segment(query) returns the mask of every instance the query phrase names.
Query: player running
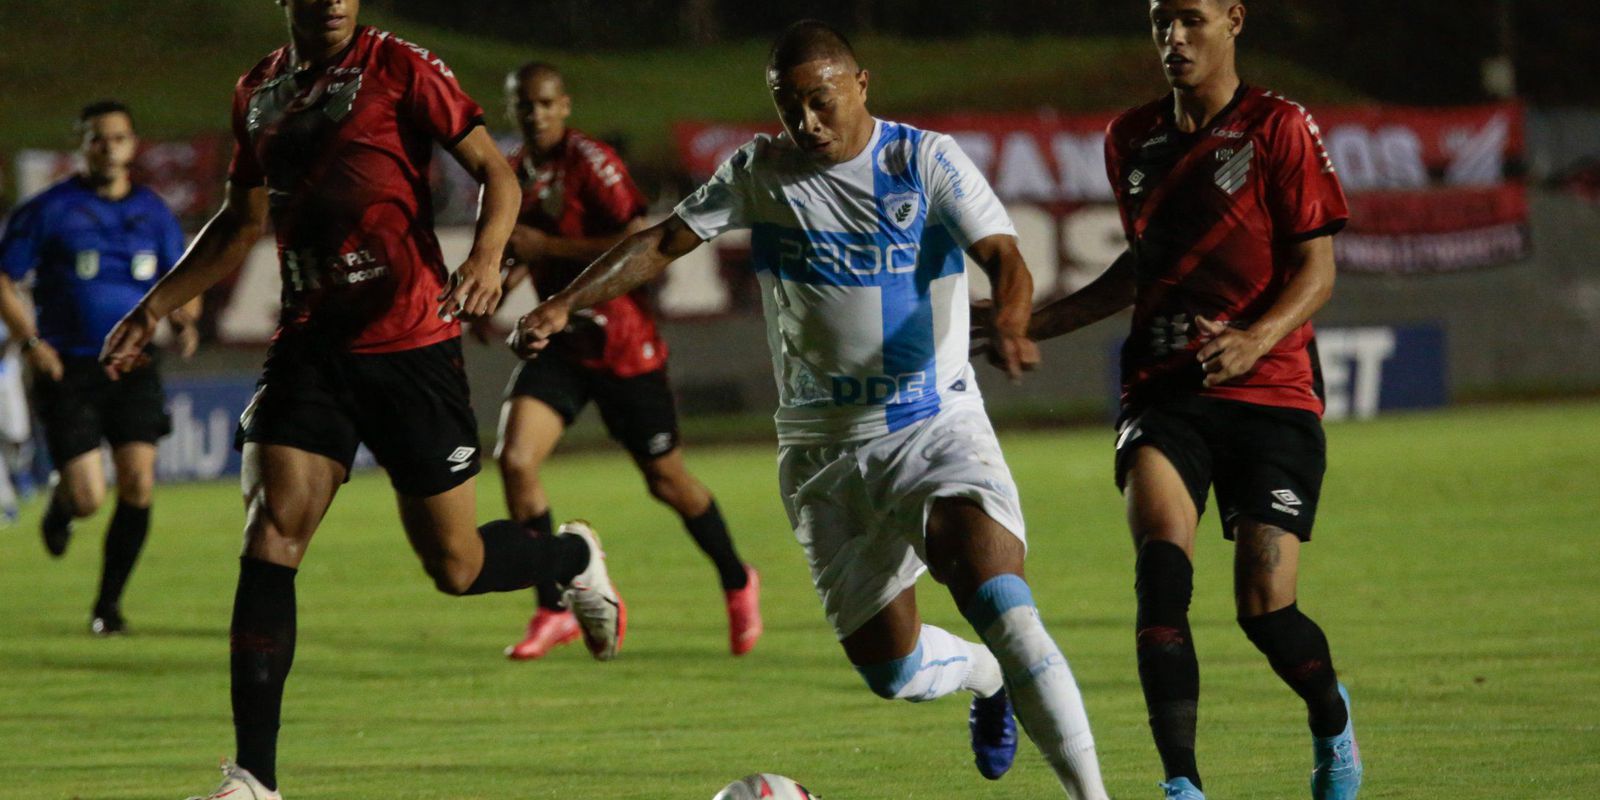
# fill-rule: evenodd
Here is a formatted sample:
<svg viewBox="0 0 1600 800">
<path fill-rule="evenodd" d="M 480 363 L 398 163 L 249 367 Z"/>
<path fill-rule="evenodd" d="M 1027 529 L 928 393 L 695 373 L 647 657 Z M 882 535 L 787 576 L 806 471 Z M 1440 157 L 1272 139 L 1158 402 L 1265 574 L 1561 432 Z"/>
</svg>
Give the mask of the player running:
<svg viewBox="0 0 1600 800">
<path fill-rule="evenodd" d="M 247 522 L 230 634 L 236 764 L 224 764 L 224 780 L 210 798 L 277 800 L 276 745 L 284 683 L 293 660 L 296 632 L 295 575 L 314 533 L 363 442 L 389 472 L 407 537 L 438 589 L 453 596 L 516 590 L 551 581 L 563 586 L 596 659 L 612 658 L 623 634 L 624 616 L 593 532 L 583 523 L 568 523 L 557 536 L 536 537 L 511 520 L 476 526 L 477 431 L 462 365 L 458 318 L 489 314 L 500 296 L 499 265 L 518 207 L 516 179 L 482 125 L 482 113 L 434 53 L 357 22 L 359 0 L 282 0 L 292 43 L 267 56 L 238 81 L 232 106 L 236 145 L 225 202 L 185 255 L 107 338 L 103 359 L 112 374 L 127 375 L 159 318 L 237 268 L 270 212 L 278 243 L 285 304 L 259 387 L 239 426 Z M 452 277 L 447 271 L 433 230 L 427 170 L 435 142 L 443 146 L 485 189 L 472 252 Z"/>
<path fill-rule="evenodd" d="M 1136 547 L 1137 657 L 1152 730 L 1165 770 L 1166 798 L 1202 799 L 1195 753 L 1198 667 L 1187 614 L 1192 591 L 1194 540 L 1209 486 L 1215 488 L 1224 536 L 1235 542 L 1235 596 L 1239 624 L 1280 676 L 1307 704 L 1315 754 L 1310 793 L 1319 800 L 1354 799 L 1363 775 L 1345 692 L 1338 682 L 1324 633 L 1295 604 L 1301 542 L 1309 541 L 1326 460 L 1318 367 L 1310 318 L 1330 296 L 1335 274 L 1332 239 L 1348 218 L 1345 198 L 1316 126 L 1303 107 L 1271 92 L 1242 84 L 1235 69 L 1235 38 L 1243 28 L 1245 7 L 1235 0 L 1152 0 L 1149 19 L 1172 94 L 1118 116 L 1107 131 L 1107 166 L 1130 246 L 1093 284 L 1036 312 L 1029 332 L 1037 340 L 1068 333 L 1134 304 L 1133 323 L 1122 353 L 1122 410 L 1114 468 Z"/>
<path fill-rule="evenodd" d="M 108 100 L 87 105 L 77 118 L 83 170 L 50 187 L 14 211 L 0 240 L 0 315 L 17 340 L 33 375 L 33 400 L 58 477 L 40 526 L 49 554 L 60 558 L 69 546 L 73 519 L 93 515 L 104 499 L 106 487 L 100 448 L 103 440 L 111 445 L 117 503 L 104 539 L 102 575 L 89 626 L 94 635 L 109 636 L 125 632 L 120 599 L 149 532 L 158 440 L 172 430 L 158 368 L 152 358 L 113 383 L 96 360 L 105 335 L 176 262 L 183 251 L 184 239 L 178 221 L 157 194 L 129 178 L 138 143 L 130 110 L 120 102 Z M 171 314 L 178 352 L 188 358 L 197 347 L 198 296 Z M 34 274 L 33 310 L 22 301 L 16 282 Z"/>
<path fill-rule="evenodd" d="M 658 334 L 643 289 L 607 301 L 574 316 L 569 330 L 555 336 L 545 358 L 520 364 L 510 380 L 502 410 L 497 456 L 511 517 L 548 536 L 552 511 L 538 472 L 565 430 L 592 399 L 610 433 L 634 458 L 652 496 L 677 512 L 687 531 L 717 569 L 729 622 L 729 644 L 734 656 L 749 652 L 761 634 L 758 573 L 740 560 L 713 496 L 686 468 L 680 444 L 674 402 L 666 374 L 667 345 Z M 646 201 L 612 148 L 565 125 L 572 108 L 561 73 L 552 64 L 528 63 L 506 76 L 507 114 L 522 132 L 522 146 L 509 157 L 523 189 L 520 215 L 507 253 L 517 264 L 507 278 L 508 287 L 531 274 L 540 297 L 552 296 L 585 266 L 632 232 L 642 230 Z M 579 627 L 552 585 L 536 586 L 538 606 L 522 640 L 505 651 L 514 660 L 536 659 L 579 636 Z"/>
<path fill-rule="evenodd" d="M 871 689 L 882 697 L 926 701 L 963 689 L 972 690 L 972 744 L 981 774 L 996 779 L 1009 768 L 1017 744 L 1010 703 L 1072 798 L 1104 798 L 1092 735 L 1074 676 L 1042 624 L 1022 575 L 1026 534 L 1016 490 L 985 412 L 967 352 L 968 318 L 963 249 L 992 276 L 998 310 L 994 334 L 1001 362 L 1014 378 L 1038 361 L 1026 332 L 1032 287 L 1011 223 L 987 183 L 950 137 L 871 117 L 865 106 L 868 78 L 844 37 L 822 23 L 805 20 L 787 29 L 772 49 L 765 75 L 786 134 L 759 137 L 739 150 L 665 221 L 627 239 L 520 321 L 513 343 L 525 357 L 543 350 L 576 311 L 624 294 L 660 274 L 672 260 L 730 229 L 750 228 L 780 398 L 777 420 L 781 495 L 828 618 L 849 658 Z M 920 622 L 913 589 L 927 569 L 944 584 L 988 648 Z"/>
</svg>

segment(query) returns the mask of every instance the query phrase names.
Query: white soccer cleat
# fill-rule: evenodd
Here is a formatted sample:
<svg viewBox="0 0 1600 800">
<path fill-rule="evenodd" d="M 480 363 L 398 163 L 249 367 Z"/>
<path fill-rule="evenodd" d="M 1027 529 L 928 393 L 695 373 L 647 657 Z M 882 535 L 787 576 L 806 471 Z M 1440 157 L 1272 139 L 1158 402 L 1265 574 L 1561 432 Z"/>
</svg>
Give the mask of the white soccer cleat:
<svg viewBox="0 0 1600 800">
<path fill-rule="evenodd" d="M 556 534 L 572 534 L 581 537 L 590 547 L 590 560 L 584 571 L 575 576 L 563 590 L 564 603 L 570 608 L 581 627 L 586 646 L 597 661 L 608 661 L 615 657 L 621 646 L 626 628 L 626 608 L 607 572 L 604 553 L 600 546 L 598 535 L 585 520 L 572 520 L 562 524 Z"/>
<path fill-rule="evenodd" d="M 220 764 L 224 776 L 222 782 L 216 790 L 205 797 L 192 796 L 187 800 L 283 800 L 278 792 L 266 789 L 250 772 L 226 759 Z"/>
</svg>

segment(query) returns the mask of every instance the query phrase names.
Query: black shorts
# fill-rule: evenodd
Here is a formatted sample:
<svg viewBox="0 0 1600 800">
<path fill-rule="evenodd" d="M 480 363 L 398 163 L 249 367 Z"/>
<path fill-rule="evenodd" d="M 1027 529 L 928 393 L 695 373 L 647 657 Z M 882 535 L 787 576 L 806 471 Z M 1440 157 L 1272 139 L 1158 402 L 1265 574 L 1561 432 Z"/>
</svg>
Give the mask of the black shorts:
<svg viewBox="0 0 1600 800">
<path fill-rule="evenodd" d="M 355 354 L 332 348 L 310 336 L 283 336 L 271 346 L 253 399 L 241 417 L 234 444 L 240 450 L 245 442 L 282 445 L 322 455 L 351 468 L 359 445 L 364 443 L 387 471 L 394 489 L 405 496 L 427 497 L 451 490 L 479 472 L 479 443 L 459 337 L 412 350 L 375 354 Z"/>
<path fill-rule="evenodd" d="M 98 448 L 103 440 L 115 447 L 128 443 L 154 443 L 171 432 L 171 420 L 165 409 L 165 399 L 158 367 L 154 361 L 113 381 L 108 378 L 95 357 L 63 357 L 63 377 L 58 382 L 36 372 L 32 395 L 34 407 L 43 427 L 50 456 L 57 469 L 63 467 L 72 459 Z"/>
<path fill-rule="evenodd" d="M 1214 486 L 1225 538 L 1231 539 L 1235 520 L 1242 517 L 1295 533 L 1302 542 L 1310 539 L 1326 464 L 1324 434 L 1319 417 L 1310 411 L 1194 396 L 1160 402 L 1133 412 L 1125 412 L 1117 427 L 1115 474 L 1118 488 L 1123 490 L 1133 455 L 1141 446 L 1157 447 L 1177 470 L 1187 486 L 1199 515 L 1205 510 L 1208 487 Z"/>
<path fill-rule="evenodd" d="M 667 454 L 679 445 L 679 433 L 674 400 L 664 368 L 633 377 L 619 377 L 603 370 L 587 368 L 557 353 L 521 363 L 511 377 L 506 394 L 508 400 L 514 397 L 529 397 L 545 403 L 560 415 L 565 425 L 570 426 L 591 399 L 595 402 L 610 436 L 638 460 L 647 461 Z"/>
</svg>

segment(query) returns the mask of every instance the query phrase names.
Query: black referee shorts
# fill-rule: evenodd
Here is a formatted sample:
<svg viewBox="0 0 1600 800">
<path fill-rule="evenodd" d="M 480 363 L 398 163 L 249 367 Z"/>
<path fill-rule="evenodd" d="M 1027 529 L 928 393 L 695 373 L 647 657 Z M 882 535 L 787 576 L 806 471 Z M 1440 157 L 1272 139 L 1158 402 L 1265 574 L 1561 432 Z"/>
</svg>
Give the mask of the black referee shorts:
<svg viewBox="0 0 1600 800">
<path fill-rule="evenodd" d="M 58 381 L 36 373 L 32 393 L 33 405 L 43 427 L 48 451 L 55 467 L 63 467 L 74 458 L 97 449 L 104 440 L 114 448 L 127 443 L 154 443 L 171 432 L 171 420 L 165 409 L 165 397 L 156 361 L 111 381 L 95 357 L 63 357 L 64 376 Z"/>
<path fill-rule="evenodd" d="M 1326 465 L 1326 441 L 1319 417 L 1310 411 L 1188 395 L 1125 412 L 1117 425 L 1115 476 L 1119 490 L 1124 489 L 1135 451 L 1142 447 L 1155 447 L 1167 457 L 1184 481 L 1199 514 L 1204 514 L 1208 489 L 1215 488 L 1224 537 L 1232 540 L 1234 524 L 1242 517 L 1294 533 L 1302 542 L 1310 540 Z"/>
<path fill-rule="evenodd" d="M 459 337 L 412 350 L 375 354 L 354 354 L 334 348 L 310 335 L 285 334 L 271 346 L 253 399 L 241 418 L 234 445 L 242 449 L 244 442 L 283 445 L 322 455 L 351 468 L 359 445 L 364 443 L 389 474 L 394 490 L 406 496 L 427 497 L 452 489 L 480 472 L 477 421 L 472 409 Z"/>
</svg>

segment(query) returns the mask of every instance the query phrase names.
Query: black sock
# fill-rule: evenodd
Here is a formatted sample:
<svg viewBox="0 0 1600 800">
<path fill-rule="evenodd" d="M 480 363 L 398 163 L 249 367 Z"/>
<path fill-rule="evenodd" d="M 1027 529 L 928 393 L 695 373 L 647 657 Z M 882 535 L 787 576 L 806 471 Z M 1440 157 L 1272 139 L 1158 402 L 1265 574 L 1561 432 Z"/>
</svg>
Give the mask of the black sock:
<svg viewBox="0 0 1600 800">
<path fill-rule="evenodd" d="M 271 790 L 277 787 L 275 768 L 277 738 L 284 685 L 293 661 L 296 625 L 295 580 L 296 570 L 246 556 L 242 558 L 230 632 L 232 701 L 237 750 L 235 761 Z"/>
<path fill-rule="evenodd" d="M 136 506 L 119 501 L 106 533 L 102 575 L 94 612 L 99 616 L 118 612 L 121 597 L 130 574 L 145 542 L 149 528 L 150 508 Z"/>
<path fill-rule="evenodd" d="M 554 531 L 552 524 L 552 514 L 551 510 L 547 508 L 543 513 L 526 518 L 522 524 L 527 528 L 538 534 L 546 536 L 553 535 Z"/>
<path fill-rule="evenodd" d="M 63 499 L 62 490 L 58 490 L 51 493 L 50 502 L 41 520 L 41 527 L 46 530 L 55 530 L 70 524 L 73 518 L 69 504 Z"/>
<path fill-rule="evenodd" d="M 738 556 L 727 530 L 725 522 L 714 499 L 703 513 L 693 518 L 683 517 L 684 526 L 699 547 L 713 562 L 717 570 L 722 588 L 727 591 L 743 588 L 749 583 L 745 566 Z"/>
<path fill-rule="evenodd" d="M 1147 541 L 1140 550 L 1136 564 L 1137 627 L 1136 642 L 1139 674 L 1149 714 L 1149 723 L 1168 779 L 1185 777 L 1202 789 L 1194 752 L 1199 686 L 1198 664 L 1187 615 L 1193 588 L 1193 568 L 1182 548 L 1165 541 Z"/>
<path fill-rule="evenodd" d="M 565 609 L 562 594 L 554 582 L 540 582 L 533 587 L 538 607 L 557 611 Z M 548 507 L 543 513 L 528 518 L 523 521 L 523 526 L 538 536 L 553 536 L 552 513 Z"/>
<path fill-rule="evenodd" d="M 578 535 L 534 536 L 521 524 L 506 519 L 483 524 L 478 530 L 484 546 L 483 562 L 479 575 L 464 594 L 470 595 L 523 589 L 547 583 L 566 584 L 588 566 L 589 550 L 587 543 Z"/>
<path fill-rule="evenodd" d="M 1326 638 L 1320 628 L 1293 604 L 1260 616 L 1239 619 L 1239 623 L 1250 640 L 1267 658 L 1273 669 L 1307 704 L 1309 727 L 1315 736 L 1326 737 L 1340 734 L 1347 724 L 1348 711 L 1337 689 L 1337 680 Z"/>
</svg>

